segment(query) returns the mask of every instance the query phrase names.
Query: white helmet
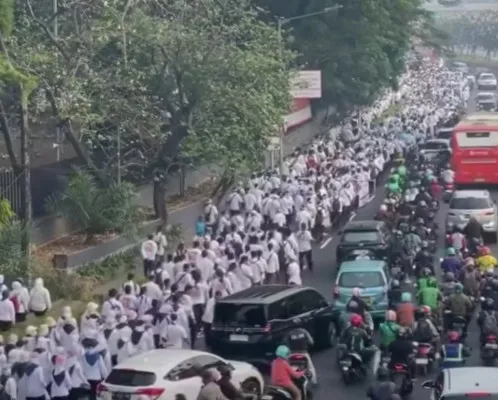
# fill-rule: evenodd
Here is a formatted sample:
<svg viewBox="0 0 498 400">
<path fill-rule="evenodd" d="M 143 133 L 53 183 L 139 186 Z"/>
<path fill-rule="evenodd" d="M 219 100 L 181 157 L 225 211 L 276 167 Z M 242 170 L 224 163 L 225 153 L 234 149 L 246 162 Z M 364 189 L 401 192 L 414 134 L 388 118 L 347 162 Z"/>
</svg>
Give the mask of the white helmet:
<svg viewBox="0 0 498 400">
<path fill-rule="evenodd" d="M 387 210 L 387 206 L 386 204 L 382 204 L 380 207 L 380 211 L 382 212 L 386 212 Z"/>
</svg>

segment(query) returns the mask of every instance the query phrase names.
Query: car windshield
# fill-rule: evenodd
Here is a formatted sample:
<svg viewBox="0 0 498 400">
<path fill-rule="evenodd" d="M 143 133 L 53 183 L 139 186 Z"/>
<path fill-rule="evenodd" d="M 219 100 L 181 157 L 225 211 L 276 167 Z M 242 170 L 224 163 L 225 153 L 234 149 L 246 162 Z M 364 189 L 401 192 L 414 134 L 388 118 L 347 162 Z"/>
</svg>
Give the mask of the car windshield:
<svg viewBox="0 0 498 400">
<path fill-rule="evenodd" d="M 362 272 L 345 272 L 340 275 L 338 285 L 339 287 L 348 288 L 368 288 L 384 286 L 385 282 L 383 276 L 380 272 L 376 271 Z"/>
<path fill-rule="evenodd" d="M 495 76 L 491 74 L 481 74 L 481 77 L 479 78 L 484 79 L 495 79 Z"/>
<path fill-rule="evenodd" d="M 452 198 L 450 205 L 450 209 L 461 210 L 479 210 L 486 209 L 491 207 L 490 201 L 485 198 L 464 197 L 460 198 Z"/>
<path fill-rule="evenodd" d="M 217 303 L 215 307 L 214 318 L 214 323 L 227 326 L 262 327 L 266 325 L 266 320 L 264 306 L 259 304 L 241 304 L 221 303 Z"/>
<path fill-rule="evenodd" d="M 429 141 L 420 147 L 424 150 L 438 150 L 443 148 L 444 146 L 442 143 L 438 142 L 431 142 Z"/>
<path fill-rule="evenodd" d="M 381 241 L 380 234 L 376 231 L 348 231 L 343 234 L 342 242 L 347 243 L 355 243 L 366 242 L 377 243 Z"/>
<path fill-rule="evenodd" d="M 113 385 L 133 387 L 152 386 L 156 381 L 156 376 L 153 372 L 134 370 L 122 369 L 118 369 L 114 368 L 111 372 L 107 378 L 106 378 L 105 382 Z"/>
</svg>

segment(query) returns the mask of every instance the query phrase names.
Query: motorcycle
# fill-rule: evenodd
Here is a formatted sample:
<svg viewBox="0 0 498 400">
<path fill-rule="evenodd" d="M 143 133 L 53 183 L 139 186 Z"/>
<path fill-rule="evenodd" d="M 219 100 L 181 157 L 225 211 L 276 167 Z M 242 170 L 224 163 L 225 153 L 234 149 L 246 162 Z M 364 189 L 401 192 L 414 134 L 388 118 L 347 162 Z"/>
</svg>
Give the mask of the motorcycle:
<svg viewBox="0 0 498 400">
<path fill-rule="evenodd" d="M 491 366 L 495 363 L 494 362 L 498 356 L 498 350 L 497 335 L 486 335 L 485 342 L 481 349 L 481 358 L 486 365 Z"/>
<path fill-rule="evenodd" d="M 418 343 L 416 354 L 415 362 L 417 369 L 421 374 L 422 376 L 426 376 L 432 369 L 434 363 L 433 348 L 432 344 L 428 343 Z"/>
<path fill-rule="evenodd" d="M 302 371 L 309 371 L 309 366 L 308 359 L 305 354 L 299 353 L 293 353 L 289 356 L 288 361 L 289 363 L 294 369 Z"/>
<path fill-rule="evenodd" d="M 455 331 L 459 333 L 459 334 L 463 341 L 465 338 L 465 328 L 467 324 L 465 317 L 461 316 L 454 316 L 451 310 L 445 310 L 444 313 L 445 318 L 447 322 L 446 327 L 447 325 L 448 330 L 450 329 Z"/>
<path fill-rule="evenodd" d="M 443 201 L 448 203 L 453 193 L 455 188 L 453 183 L 445 183 L 443 186 Z"/>
<path fill-rule="evenodd" d="M 366 372 L 363 366 L 363 362 L 362 357 L 358 354 L 353 352 L 349 352 L 342 357 L 339 362 L 341 370 L 342 379 L 345 385 L 349 385 L 353 383 L 358 382 L 362 380 L 366 377 Z"/>
<path fill-rule="evenodd" d="M 413 391 L 413 384 L 408 370 L 408 366 L 405 364 L 394 364 L 391 369 L 391 381 L 395 384 L 396 390 L 401 396 L 405 396 L 409 394 Z"/>
<path fill-rule="evenodd" d="M 277 386 L 268 386 L 265 391 L 265 392 L 261 398 L 263 400 L 292 400 L 293 398 L 292 394 L 284 388 Z M 293 382 L 301 392 L 301 400 L 312 400 L 312 393 L 309 387 L 309 382 L 308 377 L 304 376 L 300 378 L 293 380 Z"/>
</svg>

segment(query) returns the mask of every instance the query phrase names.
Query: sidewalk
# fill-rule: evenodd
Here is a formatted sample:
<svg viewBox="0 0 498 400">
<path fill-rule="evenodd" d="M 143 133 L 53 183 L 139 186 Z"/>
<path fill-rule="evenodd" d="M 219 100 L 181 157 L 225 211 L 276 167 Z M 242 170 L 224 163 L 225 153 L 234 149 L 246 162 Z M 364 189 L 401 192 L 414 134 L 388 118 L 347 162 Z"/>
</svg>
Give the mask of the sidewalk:
<svg viewBox="0 0 498 400">
<path fill-rule="evenodd" d="M 76 230 L 76 227 L 72 226 L 63 217 L 47 216 L 34 221 L 34 225 L 32 229 L 32 240 L 34 244 L 39 245 L 53 240 Z M 317 135 L 327 130 L 321 123 L 326 114 L 326 109 L 317 114 L 313 120 L 288 132 L 284 140 L 284 155 L 288 157 L 295 149 L 309 142 Z M 193 231 L 197 218 L 202 212 L 202 203 L 195 203 L 177 209 L 169 215 L 168 223 L 173 224 L 183 224 L 186 237 L 193 236 Z M 196 186 L 202 183 L 212 176 L 216 176 L 216 169 L 208 167 L 202 167 L 187 172 L 186 181 L 186 188 Z M 152 206 L 152 185 L 148 185 L 141 188 L 138 203 L 145 206 Z M 167 193 L 170 196 L 179 194 L 179 175 L 174 175 L 169 178 L 169 183 Z"/>
</svg>

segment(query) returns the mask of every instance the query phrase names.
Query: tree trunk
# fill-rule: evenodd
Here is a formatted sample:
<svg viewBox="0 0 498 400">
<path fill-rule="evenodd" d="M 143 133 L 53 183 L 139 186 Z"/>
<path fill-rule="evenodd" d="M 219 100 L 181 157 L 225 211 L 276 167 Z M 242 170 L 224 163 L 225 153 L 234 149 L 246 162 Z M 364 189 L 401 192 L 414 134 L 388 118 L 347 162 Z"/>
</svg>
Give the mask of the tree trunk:
<svg viewBox="0 0 498 400">
<path fill-rule="evenodd" d="M 161 219 L 165 226 L 167 223 L 168 215 L 165 198 L 166 193 L 165 190 L 165 186 L 164 182 L 160 179 L 156 178 L 153 182 L 153 202 L 155 214 L 156 218 Z"/>
<path fill-rule="evenodd" d="M 30 138 L 28 117 L 27 100 L 21 90 L 21 103 L 20 107 L 21 119 L 20 134 L 21 148 L 21 165 L 22 171 L 21 198 L 22 202 L 21 209 L 21 217 L 23 226 L 21 244 L 21 250 L 26 260 L 26 264 L 29 269 L 31 242 L 31 229 L 32 216 L 31 193 L 30 157 L 29 150 L 29 144 Z"/>
</svg>

